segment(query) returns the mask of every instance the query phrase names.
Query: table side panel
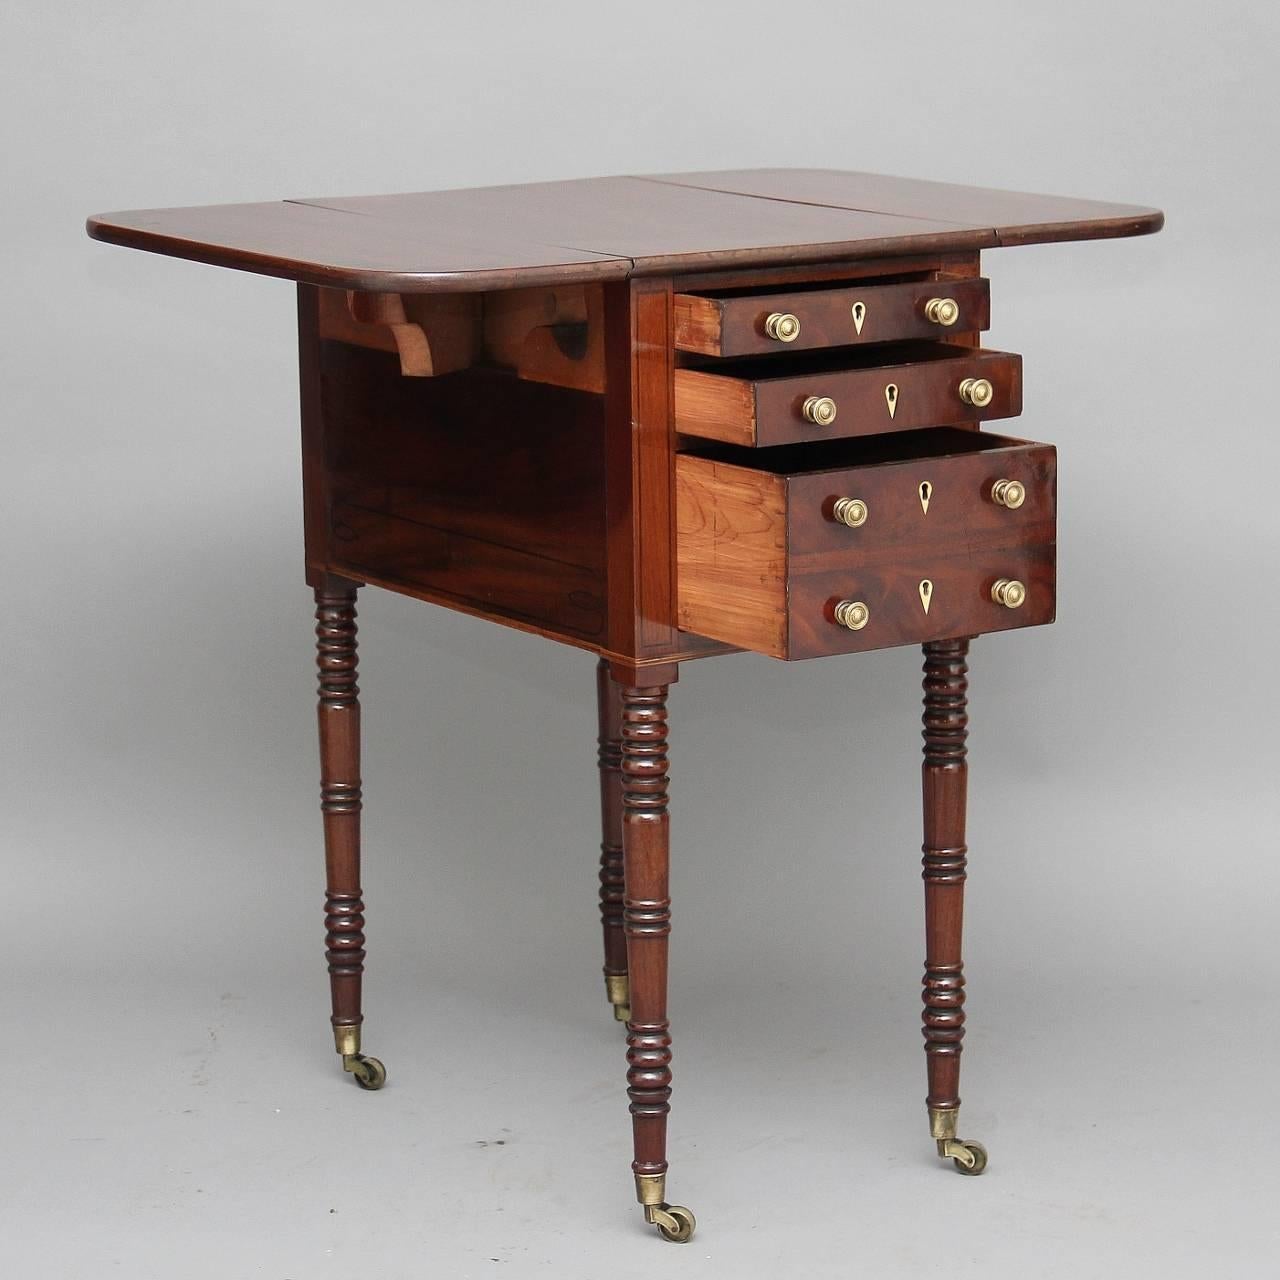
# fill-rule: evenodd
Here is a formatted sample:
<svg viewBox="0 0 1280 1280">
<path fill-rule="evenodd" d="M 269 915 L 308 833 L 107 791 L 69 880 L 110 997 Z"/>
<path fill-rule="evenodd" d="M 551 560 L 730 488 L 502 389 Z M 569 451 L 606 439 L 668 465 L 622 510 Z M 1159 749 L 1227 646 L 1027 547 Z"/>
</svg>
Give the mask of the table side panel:
<svg viewBox="0 0 1280 1280">
<path fill-rule="evenodd" d="M 603 403 L 601 397 L 477 370 L 428 379 L 402 378 L 394 356 L 326 341 L 320 348 L 328 513 L 326 552 L 329 571 L 458 602 L 496 621 L 515 621 L 571 643 L 603 644 L 605 624 Z"/>
<path fill-rule="evenodd" d="M 662 279 L 605 286 L 605 353 L 607 372 L 607 506 L 609 649 L 636 667 L 724 650 L 704 635 L 680 632 L 676 618 L 675 511 L 673 460 L 675 443 L 672 400 L 672 282 Z"/>
</svg>

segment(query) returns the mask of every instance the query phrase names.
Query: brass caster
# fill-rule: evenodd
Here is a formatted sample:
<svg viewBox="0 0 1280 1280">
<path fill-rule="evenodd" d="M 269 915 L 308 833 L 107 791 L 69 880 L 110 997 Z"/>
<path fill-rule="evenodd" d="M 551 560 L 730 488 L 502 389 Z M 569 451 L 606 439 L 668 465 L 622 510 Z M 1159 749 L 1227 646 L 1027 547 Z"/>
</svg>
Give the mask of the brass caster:
<svg viewBox="0 0 1280 1280">
<path fill-rule="evenodd" d="M 608 998 L 613 1008 L 615 1020 L 622 1023 L 629 1022 L 631 1017 L 629 991 L 629 977 L 625 974 L 620 975 L 606 975 L 605 979 Z"/>
<path fill-rule="evenodd" d="M 938 1155 L 944 1159 L 951 1158 L 958 1172 L 967 1176 L 977 1176 L 983 1173 L 988 1163 L 988 1155 L 984 1146 L 976 1141 L 949 1138 L 937 1140 Z"/>
<path fill-rule="evenodd" d="M 352 1074 L 356 1084 L 361 1088 L 368 1091 L 379 1091 L 386 1083 L 386 1069 L 379 1059 L 358 1053 L 343 1055 L 343 1070 Z"/>
<path fill-rule="evenodd" d="M 664 1240 L 676 1243 L 687 1243 L 693 1236 L 696 1226 L 696 1219 L 690 1210 L 682 1206 L 663 1204 L 645 1206 L 645 1217 L 647 1222 L 655 1226 Z"/>
</svg>

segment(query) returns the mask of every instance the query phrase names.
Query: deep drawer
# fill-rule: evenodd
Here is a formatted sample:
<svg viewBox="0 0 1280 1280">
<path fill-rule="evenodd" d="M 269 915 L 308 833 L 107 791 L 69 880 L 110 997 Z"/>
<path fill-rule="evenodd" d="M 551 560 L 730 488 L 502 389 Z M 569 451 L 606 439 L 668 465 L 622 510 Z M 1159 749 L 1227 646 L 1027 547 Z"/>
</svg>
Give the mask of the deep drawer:
<svg viewBox="0 0 1280 1280">
<path fill-rule="evenodd" d="M 941 344 L 920 343 L 837 353 L 809 353 L 781 362 L 758 359 L 721 364 L 713 370 L 681 368 L 674 373 L 675 427 L 684 434 L 746 446 L 770 446 L 1010 417 L 1021 413 L 1021 357 L 1015 354 Z"/>
<path fill-rule="evenodd" d="M 930 280 L 883 284 L 853 285 L 813 290 L 738 295 L 720 294 L 676 294 L 674 302 L 674 345 L 678 350 L 716 357 L 730 357 L 949 336 L 986 330 L 989 325 L 989 286 L 986 278 L 944 281 Z"/>
<path fill-rule="evenodd" d="M 779 658 L 794 659 L 972 635 L 1053 621 L 1055 606 L 1056 454 L 1052 446 L 964 430 L 932 430 L 772 451 L 739 461 L 741 454 L 681 455 L 676 459 L 678 618 L 683 629 Z"/>
</svg>

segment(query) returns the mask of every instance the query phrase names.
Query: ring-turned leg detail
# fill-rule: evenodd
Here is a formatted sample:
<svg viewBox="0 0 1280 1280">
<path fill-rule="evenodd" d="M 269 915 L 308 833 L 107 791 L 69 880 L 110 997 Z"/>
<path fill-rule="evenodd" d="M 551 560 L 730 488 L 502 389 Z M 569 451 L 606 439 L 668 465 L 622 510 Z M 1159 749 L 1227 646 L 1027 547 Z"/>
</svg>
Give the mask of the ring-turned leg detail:
<svg viewBox="0 0 1280 1280">
<path fill-rule="evenodd" d="M 364 906 L 360 884 L 360 818 L 362 805 L 360 769 L 360 712 L 357 681 L 356 585 L 333 579 L 315 593 L 319 687 L 318 720 L 321 766 L 321 794 L 326 866 L 326 950 L 332 998 L 332 1024 L 337 1052 L 342 1056 L 344 1068 L 363 1089 L 381 1089 L 387 1075 L 381 1062 L 361 1054 L 361 989 L 365 955 Z"/>
<path fill-rule="evenodd" d="M 687 1209 L 665 1202 L 667 1120 L 671 1090 L 671 1042 L 667 1012 L 668 939 L 670 931 L 668 786 L 666 684 L 648 688 L 626 687 L 622 689 L 621 710 L 624 889 L 623 915 L 630 981 L 631 1017 L 627 1025 L 628 1092 L 633 1123 L 635 1188 L 646 1218 L 666 1240 L 685 1242 L 691 1238 L 696 1221 Z"/>
<path fill-rule="evenodd" d="M 623 927 L 623 903 L 624 893 L 622 840 L 621 705 L 618 687 L 611 678 L 607 661 L 601 659 L 597 665 L 598 743 L 598 765 L 600 786 L 602 837 L 599 873 L 599 905 L 603 935 L 604 961 L 603 971 L 607 995 L 617 1021 L 625 1023 L 630 1017 L 626 943 Z"/>
<path fill-rule="evenodd" d="M 930 1131 L 941 1157 L 951 1159 L 960 1173 L 979 1175 L 987 1165 L 987 1154 L 980 1144 L 957 1139 L 956 1126 L 960 1103 L 959 1076 L 965 1017 L 962 952 L 963 906 L 967 856 L 965 841 L 967 776 L 967 640 L 948 640 L 924 645 L 924 689 L 922 790 L 923 796 L 923 871 L 926 924 L 926 961 L 923 982 L 923 1031 L 927 1058 Z"/>
</svg>

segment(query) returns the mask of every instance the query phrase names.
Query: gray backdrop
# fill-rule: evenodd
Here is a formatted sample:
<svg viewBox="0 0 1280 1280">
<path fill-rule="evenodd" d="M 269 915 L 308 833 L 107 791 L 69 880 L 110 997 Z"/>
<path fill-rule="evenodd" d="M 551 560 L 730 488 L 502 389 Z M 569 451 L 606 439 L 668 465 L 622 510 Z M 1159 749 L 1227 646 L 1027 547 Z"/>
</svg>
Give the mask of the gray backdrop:
<svg viewBox="0 0 1280 1280">
<path fill-rule="evenodd" d="M 92 6 L 22 0 L 2 17 L 4 526 L 4 1114 L 0 1239 L 24 1276 L 238 1277 L 691 1275 L 957 1275 L 1260 1275 L 1275 1244 L 1276 852 L 1276 313 L 1277 10 L 1251 3 L 688 4 L 144 3 Z M 1025 353 L 1026 413 L 1012 430 L 1060 446 L 1060 622 L 976 642 L 972 660 L 970 994 L 962 1132 L 990 1146 L 988 1176 L 961 1180 L 937 1164 L 927 1137 L 919 1031 L 918 653 L 911 648 L 791 666 L 750 655 L 689 665 L 673 696 L 675 1094 L 670 1192 L 703 1219 L 687 1250 L 650 1240 L 632 1200 L 621 1044 L 598 979 L 593 664 L 589 655 L 371 590 L 361 603 L 370 939 L 366 1042 L 392 1073 L 384 1093 L 365 1096 L 341 1078 L 325 1021 L 310 599 L 303 583 L 292 286 L 100 245 L 82 236 L 85 214 L 114 209 L 752 165 L 848 167 L 1164 206 L 1169 228 L 1154 239 L 993 251 L 994 345 Z"/>
</svg>

